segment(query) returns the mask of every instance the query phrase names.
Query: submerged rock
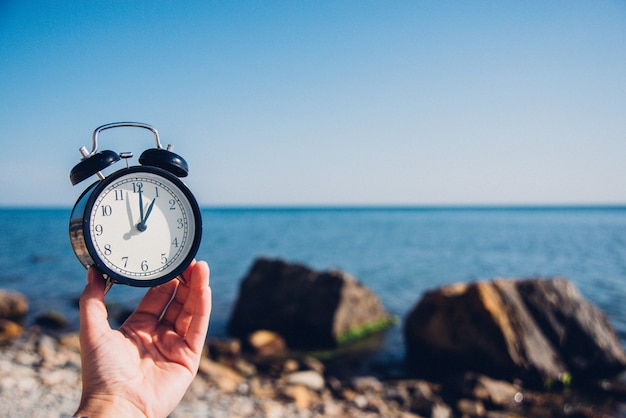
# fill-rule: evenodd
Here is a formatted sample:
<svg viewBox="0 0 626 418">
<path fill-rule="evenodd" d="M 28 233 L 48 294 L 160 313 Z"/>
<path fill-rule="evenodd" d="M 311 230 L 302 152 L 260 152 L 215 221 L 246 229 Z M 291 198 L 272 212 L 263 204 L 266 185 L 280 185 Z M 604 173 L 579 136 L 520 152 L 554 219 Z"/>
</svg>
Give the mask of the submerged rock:
<svg viewBox="0 0 626 418">
<path fill-rule="evenodd" d="M 47 311 L 40 314 L 36 317 L 34 322 L 38 325 L 52 330 L 61 330 L 67 327 L 68 321 L 64 314 L 60 312 L 56 311 Z"/>
<path fill-rule="evenodd" d="M 370 291 L 348 274 L 338 271 L 317 272 L 305 266 L 297 264 L 289 264 L 283 261 L 260 258 L 254 264 L 241 284 L 239 295 L 228 325 L 230 334 L 245 340 L 250 333 L 259 330 L 267 330 L 276 332 L 284 338 L 290 348 L 301 348 L 308 349 L 331 348 L 358 339 L 387 327 L 393 322 L 393 318 L 386 312 L 378 298 Z"/>
<path fill-rule="evenodd" d="M 468 370 L 474 370 L 494 376 L 506 378 L 520 377 L 539 383 L 570 376 L 599 377 L 615 374 L 626 368 L 626 357 L 613 328 L 604 314 L 581 296 L 571 282 L 561 278 L 554 279 L 498 280 L 446 286 L 426 293 L 405 320 L 404 331 L 408 362 L 418 371 L 443 373 Z"/>
</svg>

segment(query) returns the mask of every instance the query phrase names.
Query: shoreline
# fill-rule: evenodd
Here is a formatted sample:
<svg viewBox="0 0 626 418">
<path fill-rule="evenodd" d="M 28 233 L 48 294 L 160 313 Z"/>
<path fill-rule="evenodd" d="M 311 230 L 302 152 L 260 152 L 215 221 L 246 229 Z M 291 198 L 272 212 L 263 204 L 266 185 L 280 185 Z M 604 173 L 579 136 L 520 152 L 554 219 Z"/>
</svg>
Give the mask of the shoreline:
<svg viewBox="0 0 626 418">
<path fill-rule="evenodd" d="M 216 346 L 228 344 L 233 341 L 209 341 L 207 354 L 203 356 L 199 372 L 183 399 L 169 417 L 176 418 L 199 417 L 231 418 L 256 417 L 342 417 L 368 418 L 372 417 L 407 418 L 426 416 L 454 417 L 463 415 L 481 417 L 494 416 L 521 417 L 541 412 L 547 416 L 595 416 L 599 413 L 616 416 L 626 410 L 626 385 L 605 386 L 604 394 L 595 389 L 586 393 L 558 386 L 543 392 L 525 388 L 514 382 L 504 382 L 471 373 L 441 382 L 433 382 L 418 378 L 386 379 L 359 373 L 338 378 L 330 374 L 321 361 L 298 356 L 250 358 L 226 353 L 210 354 Z M 77 334 L 73 333 L 53 337 L 37 327 L 29 327 L 20 338 L 0 344 L 0 416 L 15 417 L 55 417 L 70 416 L 77 408 L 81 393 L 80 352 Z"/>
<path fill-rule="evenodd" d="M 71 416 L 78 407 L 81 393 L 80 352 L 77 334 L 66 334 L 57 339 L 35 327 L 31 327 L 20 337 L 0 345 L 0 416 L 9 417 L 28 417 L 54 418 Z M 199 372 L 182 400 L 170 416 L 172 418 L 201 417 L 232 418 L 254 416 L 259 411 L 266 411 L 263 416 L 282 417 L 304 417 L 295 406 L 254 397 L 236 392 L 228 393 L 222 390 L 203 372 Z"/>
</svg>

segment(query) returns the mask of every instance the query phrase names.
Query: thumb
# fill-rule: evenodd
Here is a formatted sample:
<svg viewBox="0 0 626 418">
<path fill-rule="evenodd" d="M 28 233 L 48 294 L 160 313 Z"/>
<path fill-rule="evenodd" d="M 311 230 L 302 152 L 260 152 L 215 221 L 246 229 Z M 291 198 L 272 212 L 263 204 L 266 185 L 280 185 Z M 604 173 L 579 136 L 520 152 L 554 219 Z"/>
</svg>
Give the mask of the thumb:
<svg viewBox="0 0 626 418">
<path fill-rule="evenodd" d="M 97 338 L 101 333 L 110 328 L 108 321 L 108 315 L 104 301 L 104 290 L 105 284 L 103 276 L 92 266 L 87 272 L 87 282 L 79 301 L 80 315 L 80 329 L 81 345 L 86 337 L 91 342 L 93 338 Z"/>
</svg>

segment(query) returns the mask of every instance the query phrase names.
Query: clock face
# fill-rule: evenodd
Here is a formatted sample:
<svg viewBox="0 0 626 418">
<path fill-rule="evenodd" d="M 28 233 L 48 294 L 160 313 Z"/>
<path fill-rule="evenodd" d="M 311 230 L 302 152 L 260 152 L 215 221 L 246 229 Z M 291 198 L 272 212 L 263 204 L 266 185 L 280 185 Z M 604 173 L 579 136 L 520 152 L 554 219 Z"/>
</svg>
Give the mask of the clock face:
<svg viewBox="0 0 626 418">
<path fill-rule="evenodd" d="M 85 216 L 88 220 L 85 231 L 87 246 L 91 247 L 92 257 L 103 270 L 114 277 L 135 285 L 152 285 L 156 281 L 168 280 L 181 273 L 194 256 L 199 244 L 201 219 L 195 200 L 181 182 L 157 169 L 144 167 L 140 169 L 129 169 L 121 175 L 116 176 L 92 196 L 93 203 Z"/>
</svg>

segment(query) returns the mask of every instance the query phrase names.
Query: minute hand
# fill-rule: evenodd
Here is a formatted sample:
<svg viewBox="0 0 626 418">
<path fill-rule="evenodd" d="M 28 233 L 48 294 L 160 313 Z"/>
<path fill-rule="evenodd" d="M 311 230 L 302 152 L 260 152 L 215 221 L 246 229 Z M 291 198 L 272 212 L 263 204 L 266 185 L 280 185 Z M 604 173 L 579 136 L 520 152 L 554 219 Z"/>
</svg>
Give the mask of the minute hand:
<svg viewBox="0 0 626 418">
<path fill-rule="evenodd" d="M 143 207 L 142 192 L 140 188 L 139 193 L 139 197 L 140 215 L 140 224 L 144 223 L 143 222 L 144 214 Z"/>
</svg>

